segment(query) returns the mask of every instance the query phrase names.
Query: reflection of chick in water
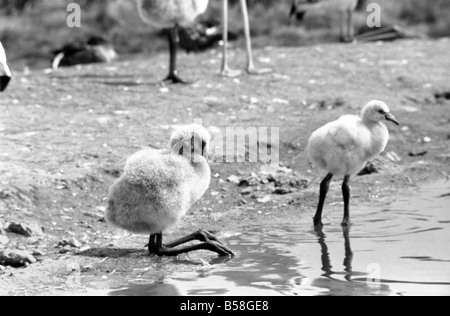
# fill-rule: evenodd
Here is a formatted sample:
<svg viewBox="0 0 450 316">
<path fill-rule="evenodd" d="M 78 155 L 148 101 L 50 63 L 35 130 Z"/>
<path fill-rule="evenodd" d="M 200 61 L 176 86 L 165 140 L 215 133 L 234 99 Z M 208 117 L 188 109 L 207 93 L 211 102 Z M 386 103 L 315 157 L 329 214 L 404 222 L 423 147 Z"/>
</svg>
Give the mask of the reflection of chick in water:
<svg viewBox="0 0 450 316">
<path fill-rule="evenodd" d="M 324 273 L 321 278 L 319 278 L 313 281 L 312 286 L 325 289 L 329 291 L 327 294 L 338 296 L 355 296 L 386 295 L 390 295 L 394 294 L 387 285 L 371 286 L 366 282 L 360 281 L 368 277 L 366 272 L 353 272 L 353 263 L 354 255 L 351 247 L 350 228 L 343 228 L 345 252 L 344 267 L 344 272 L 335 272 L 331 263 L 329 248 L 326 241 L 327 237 L 321 228 L 316 230 L 319 244 L 321 248 L 321 255 L 322 269 Z M 339 280 L 338 276 L 343 276 L 345 280 Z M 355 281 L 353 277 L 359 277 L 359 281 Z"/>
</svg>

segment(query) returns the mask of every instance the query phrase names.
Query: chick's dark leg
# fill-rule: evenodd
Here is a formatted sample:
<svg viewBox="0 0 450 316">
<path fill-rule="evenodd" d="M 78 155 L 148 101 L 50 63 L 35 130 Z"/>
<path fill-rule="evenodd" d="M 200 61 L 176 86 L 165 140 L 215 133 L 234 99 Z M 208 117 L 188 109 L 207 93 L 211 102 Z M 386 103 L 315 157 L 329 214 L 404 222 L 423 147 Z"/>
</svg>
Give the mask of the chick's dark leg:
<svg viewBox="0 0 450 316">
<path fill-rule="evenodd" d="M 208 231 L 202 230 L 200 230 L 196 232 L 171 243 L 166 245 L 167 248 L 174 248 L 178 246 L 182 245 L 191 241 L 200 241 L 202 242 L 213 241 L 223 245 L 223 243 L 219 240 L 213 234 Z"/>
<path fill-rule="evenodd" d="M 150 236 L 149 249 L 150 254 L 154 254 L 161 257 L 166 256 L 170 257 L 199 250 L 206 250 L 217 253 L 220 256 L 234 256 L 233 252 L 221 243 L 215 240 L 209 238 L 210 234 L 206 234 L 205 232 L 201 232 L 201 234 L 194 234 L 180 240 L 167 246 L 163 245 L 161 233 Z M 205 238 L 203 243 L 191 246 L 180 248 L 175 248 L 178 246 L 187 242 L 194 240 L 201 240 L 205 237 Z"/>
<path fill-rule="evenodd" d="M 178 76 L 177 63 L 177 55 L 179 39 L 178 30 L 178 26 L 174 26 L 174 27 L 170 29 L 168 37 L 169 41 L 170 61 L 169 72 L 168 76 L 163 80 L 166 81 L 170 81 L 175 84 L 183 84 L 187 83 Z"/>
<path fill-rule="evenodd" d="M 316 214 L 314 218 L 314 226 L 317 227 L 321 227 L 323 226 L 322 219 L 322 215 L 325 202 L 329 189 L 331 180 L 332 180 L 333 176 L 333 174 L 328 174 L 324 179 L 321 184 L 320 187 L 320 194 L 319 203 Z"/>
<path fill-rule="evenodd" d="M 350 177 L 351 176 L 345 176 L 342 188 L 344 203 L 344 217 L 342 225 L 344 227 L 348 227 L 351 225 L 350 216 L 350 205 L 351 189 L 349 185 Z"/>
</svg>

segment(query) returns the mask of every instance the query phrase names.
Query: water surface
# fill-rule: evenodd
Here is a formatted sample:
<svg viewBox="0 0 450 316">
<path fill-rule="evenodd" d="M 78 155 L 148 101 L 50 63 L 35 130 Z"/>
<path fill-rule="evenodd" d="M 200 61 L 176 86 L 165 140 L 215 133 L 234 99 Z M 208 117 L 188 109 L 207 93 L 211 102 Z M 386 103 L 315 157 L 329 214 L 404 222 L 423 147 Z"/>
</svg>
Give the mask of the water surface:
<svg viewBox="0 0 450 316">
<path fill-rule="evenodd" d="M 246 295 L 256 296 L 263 295 L 404 295 L 450 295 L 450 181 L 442 181 L 423 187 L 415 192 L 392 198 L 394 202 L 384 205 L 362 205 L 353 207 L 352 216 L 354 224 L 350 231 L 342 229 L 339 225 L 342 215 L 340 207 L 328 207 L 323 223 L 331 223 L 320 232 L 313 231 L 310 218 L 305 218 L 297 223 L 282 225 L 249 226 L 227 238 L 227 244 L 240 255 L 228 262 L 200 268 L 196 271 L 175 273 L 166 276 L 162 282 L 156 284 L 134 281 L 121 289 L 111 290 L 109 295 Z"/>
</svg>

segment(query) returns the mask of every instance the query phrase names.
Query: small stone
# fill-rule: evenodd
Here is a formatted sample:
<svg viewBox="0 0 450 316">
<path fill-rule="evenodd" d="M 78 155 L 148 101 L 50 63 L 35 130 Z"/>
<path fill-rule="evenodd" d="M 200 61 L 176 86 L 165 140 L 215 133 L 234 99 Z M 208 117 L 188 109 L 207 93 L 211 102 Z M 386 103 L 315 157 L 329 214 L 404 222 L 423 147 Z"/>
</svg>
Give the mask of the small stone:
<svg viewBox="0 0 450 316">
<path fill-rule="evenodd" d="M 6 236 L 0 235 L 0 246 L 2 246 L 3 244 L 3 246 L 8 244 L 9 242 L 9 238 Z"/>
<path fill-rule="evenodd" d="M 64 247 L 59 250 L 59 254 L 65 254 L 73 252 L 72 248 L 70 247 L 72 246 L 66 246 Z"/>
<path fill-rule="evenodd" d="M 265 195 L 267 196 L 258 199 L 258 203 L 264 204 L 269 202 L 270 200 L 271 202 L 271 198 L 270 195 Z"/>
<path fill-rule="evenodd" d="M 20 235 L 27 237 L 31 237 L 37 235 L 37 236 L 41 236 L 43 235 L 43 231 L 41 227 L 39 225 L 35 224 L 27 225 L 29 224 L 9 223 L 10 224 L 6 227 L 6 231 L 12 233 Z"/>
<path fill-rule="evenodd" d="M 38 257 L 42 257 L 46 255 L 46 253 L 40 250 L 34 250 L 32 253 L 33 256 Z"/>
<path fill-rule="evenodd" d="M 271 101 L 274 103 L 285 105 L 289 105 L 290 102 L 288 100 L 277 98 L 275 98 Z"/>
<path fill-rule="evenodd" d="M 274 195 L 285 195 L 290 194 L 295 192 L 296 191 L 292 188 L 280 187 L 281 188 L 276 188 L 273 192 Z"/>
<path fill-rule="evenodd" d="M 81 242 L 74 238 L 70 238 L 72 239 L 63 239 L 63 240 L 59 242 L 58 246 L 61 247 L 65 248 L 68 247 L 77 248 L 81 248 L 82 246 Z"/>
<path fill-rule="evenodd" d="M 23 267 L 36 262 L 36 260 L 30 253 L 26 251 L 12 250 L 3 250 L 5 251 L 0 251 L 0 265 L 6 266 L 10 266 L 16 268 Z"/>
<path fill-rule="evenodd" d="M 235 184 L 239 184 L 241 181 L 242 180 L 238 177 L 234 175 L 230 176 L 227 180 L 229 182 Z"/>
<path fill-rule="evenodd" d="M 238 202 L 238 206 L 243 206 L 248 204 L 248 202 L 244 199 L 240 199 Z"/>
<path fill-rule="evenodd" d="M 428 151 L 420 151 L 414 152 L 416 151 L 412 152 L 414 151 L 410 152 L 409 151 L 409 156 L 412 157 L 422 157 L 428 154 Z"/>
<path fill-rule="evenodd" d="M 242 190 L 241 191 L 241 195 L 249 195 L 253 193 L 253 189 L 252 187 L 248 187 Z"/>
</svg>

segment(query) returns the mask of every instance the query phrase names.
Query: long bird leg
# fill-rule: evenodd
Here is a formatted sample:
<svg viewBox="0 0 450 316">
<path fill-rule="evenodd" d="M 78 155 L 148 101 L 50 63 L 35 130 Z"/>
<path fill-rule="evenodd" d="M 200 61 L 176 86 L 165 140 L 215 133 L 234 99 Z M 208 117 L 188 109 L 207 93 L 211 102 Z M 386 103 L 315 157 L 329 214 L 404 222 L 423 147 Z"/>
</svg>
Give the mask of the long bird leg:
<svg viewBox="0 0 450 316">
<path fill-rule="evenodd" d="M 348 42 L 353 42 L 355 35 L 354 18 L 354 13 L 351 9 L 348 13 L 348 38 Z"/>
<path fill-rule="evenodd" d="M 350 216 L 350 201 L 351 189 L 349 185 L 350 177 L 351 176 L 345 176 L 344 181 L 342 186 L 342 190 L 344 201 L 344 217 L 342 225 L 344 227 L 348 227 L 351 225 Z"/>
<path fill-rule="evenodd" d="M 174 27 L 170 29 L 168 37 L 169 41 L 170 59 L 170 67 L 168 76 L 163 80 L 166 81 L 172 81 L 172 83 L 177 84 L 182 83 L 180 84 L 185 84 L 186 82 L 180 78 L 178 77 L 177 62 L 177 53 L 179 40 L 178 31 L 178 26 L 174 26 Z"/>
<path fill-rule="evenodd" d="M 228 0 L 223 0 L 223 54 L 222 58 L 221 75 L 229 77 L 236 77 L 242 74 L 243 73 L 239 70 L 235 70 L 230 68 L 228 62 L 228 36 L 229 32 L 228 27 Z"/>
<path fill-rule="evenodd" d="M 325 177 L 320 186 L 320 195 L 318 208 L 316 214 L 314 218 L 314 225 L 316 228 L 321 227 L 323 227 L 322 219 L 322 215 L 325 202 L 328 191 L 329 191 L 330 183 L 334 175 L 330 173 Z"/>
<path fill-rule="evenodd" d="M 181 254 L 187 253 L 199 250 L 206 250 L 217 253 L 220 256 L 234 256 L 234 253 L 225 246 L 217 242 L 212 240 L 208 240 L 200 244 L 195 245 L 187 247 L 175 249 L 173 245 L 167 246 L 163 245 L 162 239 L 163 239 L 162 233 L 150 235 L 149 247 L 148 248 L 150 254 L 154 254 L 161 257 L 165 256 L 172 257 L 177 256 Z M 173 248 L 170 247 L 173 246 Z"/>
<path fill-rule="evenodd" d="M 271 73 L 274 71 L 268 68 L 258 69 L 255 66 L 253 58 L 253 55 L 251 39 L 250 24 L 248 11 L 247 4 L 246 0 L 240 0 L 241 7 L 243 16 L 245 36 L 246 38 L 247 62 L 247 70 L 248 74 L 255 75 L 261 75 Z"/>
<path fill-rule="evenodd" d="M 345 18 L 345 11 L 340 11 L 340 40 L 341 42 L 346 43 L 347 42 L 345 28 L 345 23 L 346 25 Z"/>
</svg>

